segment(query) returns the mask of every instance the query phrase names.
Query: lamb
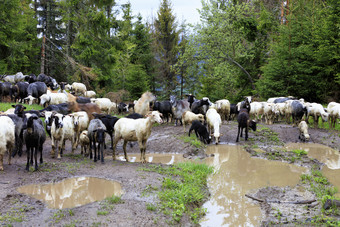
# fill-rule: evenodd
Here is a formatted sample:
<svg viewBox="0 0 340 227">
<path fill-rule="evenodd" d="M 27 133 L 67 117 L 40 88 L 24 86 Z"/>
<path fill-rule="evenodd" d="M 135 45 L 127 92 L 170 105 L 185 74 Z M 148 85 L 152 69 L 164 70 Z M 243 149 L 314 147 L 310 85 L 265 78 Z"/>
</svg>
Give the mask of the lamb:
<svg viewBox="0 0 340 227">
<path fill-rule="evenodd" d="M 243 137 L 242 136 L 242 134 L 244 127 L 245 129 L 245 140 L 248 140 L 248 127 L 252 129 L 254 131 L 256 131 L 256 122 L 252 120 L 249 119 L 249 115 L 247 110 L 245 109 L 241 109 L 237 119 L 238 121 L 238 132 L 236 142 L 239 142 L 239 136 Z M 240 132 L 241 130 L 241 134 L 240 136 Z"/>
<path fill-rule="evenodd" d="M 43 125 L 41 121 L 39 123 L 38 119 L 40 120 L 36 115 L 32 115 L 27 119 L 27 123 L 25 124 L 24 129 L 23 137 L 26 144 L 27 152 L 27 159 L 26 170 L 29 171 L 29 169 L 30 161 L 32 165 L 33 163 L 33 154 L 34 152 L 35 164 L 35 171 L 39 170 L 38 169 L 37 158 L 37 153 L 40 152 L 40 163 L 43 163 L 42 153 L 43 151 L 43 145 L 46 139 L 46 136 L 45 131 Z"/>
<path fill-rule="evenodd" d="M 193 122 L 192 120 L 192 124 L 189 130 L 189 136 L 190 138 L 191 131 L 194 130 L 197 138 L 198 138 L 203 142 L 206 144 L 209 144 L 211 141 L 211 137 L 208 132 L 206 127 L 199 121 L 198 120 L 194 120 Z"/>
<path fill-rule="evenodd" d="M 13 122 L 9 117 L 5 116 L 1 116 L 0 119 L 0 126 L 3 130 L 0 130 L 0 171 L 3 171 L 3 158 L 7 150 L 8 156 L 8 164 L 10 165 L 12 150 L 14 146 L 15 136 L 15 126 Z"/>
<path fill-rule="evenodd" d="M 186 124 L 190 124 L 193 122 L 191 121 L 197 120 L 203 122 L 204 122 L 204 115 L 202 114 L 196 114 L 190 111 L 185 111 L 182 116 L 182 120 L 184 131 L 185 133 L 185 126 Z"/>
<path fill-rule="evenodd" d="M 87 152 L 89 151 L 90 141 L 88 136 L 88 132 L 89 131 L 86 130 L 82 131 L 79 137 L 79 142 L 81 146 L 81 154 L 87 156 L 88 154 Z"/>
<path fill-rule="evenodd" d="M 304 142 L 307 141 L 309 141 L 310 137 L 310 135 L 308 133 L 308 126 L 306 122 L 305 121 L 301 121 L 298 126 L 300 132 L 299 137 L 300 140 Z"/>
<path fill-rule="evenodd" d="M 78 111 L 80 112 L 76 112 L 69 115 L 72 116 L 74 126 L 75 130 L 75 134 L 76 138 L 75 143 L 76 141 L 76 148 L 79 143 L 80 138 L 80 134 L 82 131 L 87 130 L 89 123 L 89 118 L 86 112 L 84 111 Z"/>
<path fill-rule="evenodd" d="M 128 141 L 138 141 L 139 146 L 141 153 L 141 159 L 142 163 L 146 163 L 145 153 L 146 149 L 146 143 L 151 133 L 151 127 L 154 122 L 160 123 L 164 123 L 163 122 L 161 115 L 158 111 L 152 111 L 147 114 L 145 118 L 136 119 L 124 118 L 120 118 L 116 123 L 114 127 L 115 134 L 114 138 L 113 149 L 113 160 L 115 160 L 116 147 L 119 140 L 122 139 L 124 140 L 123 148 L 126 161 L 129 161 L 126 153 L 126 146 Z"/>
<path fill-rule="evenodd" d="M 64 149 L 65 149 L 65 142 L 67 139 L 71 141 L 72 147 L 72 152 L 73 154 L 76 147 L 75 138 L 75 131 L 72 116 L 59 114 L 55 114 L 53 117 L 53 120 L 51 128 L 51 139 L 52 149 L 51 154 L 53 158 L 55 155 L 55 151 L 58 146 L 58 142 L 60 141 L 59 147 L 58 150 L 58 159 L 60 159 Z"/>
<path fill-rule="evenodd" d="M 40 97 L 40 105 L 43 105 L 45 108 L 45 104 L 50 105 L 55 105 L 63 103 L 66 103 L 68 100 L 68 98 L 66 94 L 62 93 L 52 93 L 48 94 L 44 94 L 41 96 Z"/>
<path fill-rule="evenodd" d="M 82 83 L 74 82 L 73 84 L 72 82 L 71 88 L 72 86 L 72 91 L 76 92 L 74 93 L 77 94 L 85 95 L 86 90 L 87 92 L 86 86 Z"/>
<path fill-rule="evenodd" d="M 92 148 L 94 148 L 94 162 L 98 161 L 97 160 L 97 150 L 98 152 L 98 160 L 101 159 L 102 164 L 104 161 L 104 156 L 103 152 L 105 141 L 105 136 L 106 128 L 102 121 L 98 119 L 94 119 L 90 121 L 88 129 L 88 135 L 90 143 L 90 159 L 92 159 Z M 98 143 L 98 147 L 96 147 L 96 143 Z"/>
<path fill-rule="evenodd" d="M 275 105 L 277 104 L 271 103 L 264 103 L 263 113 L 264 113 L 266 124 L 270 124 L 269 125 L 273 124 L 274 118 L 275 120 L 275 117 L 279 115 L 279 111 L 277 106 Z"/>
<path fill-rule="evenodd" d="M 208 130 L 211 135 L 212 130 L 213 128 L 214 132 L 213 135 L 215 139 L 215 144 L 217 144 L 219 143 L 220 135 L 221 137 L 220 131 L 220 127 L 222 123 L 220 115 L 219 115 L 215 109 L 211 108 L 207 110 L 206 117 L 206 118 L 208 126 Z"/>
</svg>

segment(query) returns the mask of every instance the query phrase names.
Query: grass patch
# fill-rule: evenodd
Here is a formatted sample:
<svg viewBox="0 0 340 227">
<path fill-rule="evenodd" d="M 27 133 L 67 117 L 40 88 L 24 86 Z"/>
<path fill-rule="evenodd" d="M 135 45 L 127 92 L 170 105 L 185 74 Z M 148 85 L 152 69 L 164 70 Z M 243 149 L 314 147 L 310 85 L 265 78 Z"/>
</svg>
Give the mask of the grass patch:
<svg viewBox="0 0 340 227">
<path fill-rule="evenodd" d="M 279 145 L 281 146 L 285 144 L 281 141 L 280 140 L 277 133 L 271 130 L 270 128 L 262 126 L 261 128 L 261 126 L 257 128 L 257 131 L 253 132 L 256 137 L 256 140 L 258 140 L 261 142 L 266 143 L 270 143 L 275 145 Z"/>
<path fill-rule="evenodd" d="M 203 148 L 205 146 L 204 143 L 203 143 L 198 139 L 194 133 L 190 135 L 190 137 L 186 135 L 186 134 L 179 137 L 179 139 L 186 143 L 190 143 L 193 146 L 197 148 Z"/>
<path fill-rule="evenodd" d="M 121 198 L 120 196 L 112 196 L 103 200 L 100 204 L 100 208 L 97 212 L 97 215 L 105 215 L 110 214 L 108 213 L 114 209 L 114 205 L 117 204 L 124 203 Z"/>
<path fill-rule="evenodd" d="M 14 103 L 10 102 L 6 103 L 2 102 L 0 104 L 0 111 L 6 111 L 11 108 L 13 108 L 12 105 L 15 105 L 19 103 Z M 37 104 L 30 105 L 26 104 L 21 104 L 26 107 L 25 111 L 30 110 L 39 110 L 43 109 L 43 107 Z"/>
<path fill-rule="evenodd" d="M 197 224 L 200 217 L 204 216 L 206 210 L 200 207 L 208 196 L 208 191 L 206 185 L 207 178 L 209 174 L 213 173 L 213 168 L 204 164 L 186 163 L 179 163 L 171 167 L 151 166 L 147 168 L 143 168 L 144 171 L 153 171 L 168 176 L 163 179 L 161 190 L 158 192 L 158 196 L 161 202 L 160 202 L 159 206 L 163 213 L 171 216 L 174 222 L 179 222 L 181 219 L 184 213 L 189 215 L 193 223 Z"/>
<path fill-rule="evenodd" d="M 305 174 L 301 175 L 301 179 L 302 183 L 310 185 L 309 186 L 310 190 L 314 193 L 321 202 L 322 206 L 323 207 L 327 199 L 336 199 L 334 196 L 337 191 L 336 187 L 331 186 L 327 178 L 323 176 L 320 170 L 315 166 L 313 166 L 312 169 L 311 174 Z M 336 207 L 332 207 L 331 209 L 326 210 L 322 208 L 322 214 L 312 218 L 312 223 L 318 225 L 323 225 L 327 224 L 327 226 L 339 226 L 340 222 L 340 221 L 337 220 L 326 216 L 329 215 L 333 216 L 335 215 L 339 215 L 339 211 Z"/>
<path fill-rule="evenodd" d="M 5 213 L 1 213 L 0 216 L 0 223 L 7 224 L 7 226 L 11 226 L 11 223 L 16 223 L 23 222 L 25 217 L 26 217 L 25 213 L 30 210 L 34 208 L 20 202 L 19 199 L 14 199 L 16 200 L 11 201 L 11 206 L 10 210 Z"/>
</svg>

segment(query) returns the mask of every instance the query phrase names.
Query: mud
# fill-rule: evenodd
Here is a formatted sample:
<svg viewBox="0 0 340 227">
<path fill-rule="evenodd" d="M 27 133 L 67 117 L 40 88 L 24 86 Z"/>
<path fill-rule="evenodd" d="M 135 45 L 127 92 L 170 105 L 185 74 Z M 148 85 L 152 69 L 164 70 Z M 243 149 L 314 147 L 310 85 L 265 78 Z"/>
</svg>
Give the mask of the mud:
<svg viewBox="0 0 340 227">
<path fill-rule="evenodd" d="M 37 172 L 25 171 L 26 155 L 12 159 L 12 165 L 4 164 L 4 172 L 0 172 L 0 210 L 0 224 L 11 224 L 15 226 L 113 226 L 169 226 L 171 217 L 160 212 L 147 210 L 146 205 L 150 203 L 157 204 L 157 192 L 145 195 L 145 190 L 151 186 L 160 189 L 163 176 L 154 172 L 144 172 L 140 168 L 156 164 L 149 163 L 143 164 L 136 161 L 127 163 L 120 160 L 112 161 L 112 152 L 109 148 L 105 150 L 106 158 L 104 164 L 70 154 L 70 142 L 66 141 L 66 150 L 61 160 L 53 159 L 50 156 L 51 147 L 49 138 L 44 145 L 44 162 Z M 98 215 L 98 211 L 102 209 L 103 205 L 101 201 L 92 202 L 88 204 L 70 209 L 56 209 L 50 208 L 41 201 L 18 192 L 16 188 L 30 184 L 44 184 L 56 182 L 60 182 L 65 179 L 76 177 L 96 177 L 119 182 L 124 192 L 121 197 L 122 202 L 113 206 L 106 215 Z M 183 127 L 164 124 L 153 128 L 151 135 L 147 143 L 147 155 L 154 154 L 174 154 L 179 155 L 185 159 L 206 159 L 205 149 L 200 149 L 182 141 L 180 137 L 184 135 Z M 250 132 L 248 142 L 241 138 L 238 144 L 245 147 L 255 158 L 267 158 L 255 149 L 263 150 L 264 153 L 277 148 L 284 149 L 285 143 L 298 143 L 298 129 L 289 125 L 280 123 L 268 126 L 259 124 L 258 132 Z M 280 212 L 286 210 L 284 218 L 288 220 L 301 219 L 320 213 L 320 206 L 316 206 L 313 210 L 302 210 L 304 206 L 291 204 L 269 204 L 261 208 L 261 223 L 266 223 L 278 218 L 277 212 L 271 208 L 277 205 L 288 207 L 283 208 L 279 207 Z M 274 199 L 284 199 L 288 201 L 298 198 L 314 199 L 314 195 L 298 184 L 290 187 L 265 187 L 248 193 L 260 197 L 266 197 Z M 340 141 L 339 132 L 317 129 L 309 129 L 313 143 L 323 144 L 339 151 Z M 221 128 L 221 141 L 225 144 L 236 144 L 237 126 L 236 122 L 224 123 Z M 292 164 L 309 168 L 313 164 L 318 163 L 322 169 L 322 162 L 304 160 Z M 136 144 L 132 147 L 127 148 L 129 157 L 135 156 L 137 160 L 139 152 L 138 145 Z M 184 216 L 177 226 L 193 226 L 188 216 Z M 117 148 L 118 155 L 123 155 L 121 142 Z M 104 190 L 98 185 L 95 190 Z M 80 154 L 80 147 L 74 153 Z M 258 205 L 254 200 L 249 202 Z M 290 162 L 282 159 L 277 161 Z M 111 144 L 108 138 L 107 144 Z M 217 145 L 208 145 L 212 147 Z"/>
</svg>

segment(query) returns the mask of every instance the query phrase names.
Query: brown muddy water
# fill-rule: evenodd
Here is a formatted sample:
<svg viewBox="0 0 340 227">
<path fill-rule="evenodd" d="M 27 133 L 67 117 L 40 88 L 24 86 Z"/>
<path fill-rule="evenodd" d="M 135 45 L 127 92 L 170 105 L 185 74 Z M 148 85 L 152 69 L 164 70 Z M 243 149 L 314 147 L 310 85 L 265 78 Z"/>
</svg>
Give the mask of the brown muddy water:
<svg viewBox="0 0 340 227">
<path fill-rule="evenodd" d="M 215 172 L 208 180 L 208 185 L 211 195 L 211 199 L 203 205 L 207 210 L 207 214 L 201 222 L 201 226 L 260 226 L 261 214 L 260 207 L 244 196 L 252 190 L 268 186 L 293 186 L 297 184 L 301 175 L 307 170 L 302 167 L 295 166 L 290 164 L 276 161 L 270 161 L 251 157 L 241 146 L 229 145 L 219 145 L 217 146 L 209 146 L 207 149 L 207 154 L 215 154 L 211 157 L 206 159 L 206 163 L 214 167 Z"/>
<path fill-rule="evenodd" d="M 289 150 L 293 150 L 298 149 L 304 150 L 309 153 L 307 154 L 309 158 L 316 159 L 324 164 L 325 162 L 325 166 L 323 166 L 322 171 L 323 175 L 329 180 L 331 184 L 340 189 L 340 155 L 338 150 L 335 150 L 331 148 L 320 144 L 310 143 L 290 143 L 292 144 L 287 144 L 286 148 Z M 339 192 L 334 196 L 340 197 L 340 192 Z"/>
<path fill-rule="evenodd" d="M 106 198 L 114 195 L 119 197 L 123 192 L 120 183 L 104 179 L 91 177 L 79 177 L 77 178 L 70 178 L 56 183 L 48 184 L 33 184 L 20 187 L 17 190 L 18 192 L 23 193 L 45 202 L 49 208 L 60 209 L 77 207 L 86 204 L 93 202 L 102 200 Z"/>
</svg>

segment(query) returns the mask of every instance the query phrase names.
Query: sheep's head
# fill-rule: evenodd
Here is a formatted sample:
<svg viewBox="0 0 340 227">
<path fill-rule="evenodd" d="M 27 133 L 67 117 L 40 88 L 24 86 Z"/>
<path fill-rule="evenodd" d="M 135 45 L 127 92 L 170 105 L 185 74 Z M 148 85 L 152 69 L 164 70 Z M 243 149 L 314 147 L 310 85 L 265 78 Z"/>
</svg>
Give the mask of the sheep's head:
<svg viewBox="0 0 340 227">
<path fill-rule="evenodd" d="M 163 115 L 157 111 L 151 111 L 153 112 L 149 112 L 146 116 L 146 117 L 150 117 L 152 121 L 152 122 L 156 122 L 160 124 L 164 123 L 163 122 L 162 117 Z"/>
<path fill-rule="evenodd" d="M 15 114 L 19 115 L 22 114 L 23 114 L 23 113 L 26 108 L 26 107 L 20 104 L 16 104 L 18 105 L 12 105 L 13 108 L 15 108 L 14 113 Z"/>
<path fill-rule="evenodd" d="M 23 99 L 25 100 L 23 101 L 28 102 L 29 105 L 32 105 L 34 101 L 35 103 L 35 100 L 38 100 L 36 98 L 30 95 L 27 97 Z"/>
<path fill-rule="evenodd" d="M 257 123 L 253 120 L 248 120 L 248 127 L 252 129 L 254 131 L 256 131 L 256 125 Z"/>
</svg>

